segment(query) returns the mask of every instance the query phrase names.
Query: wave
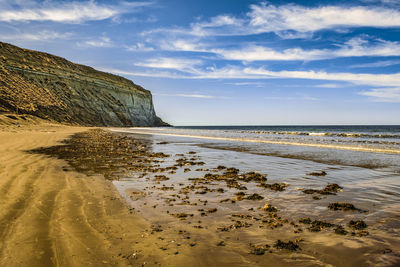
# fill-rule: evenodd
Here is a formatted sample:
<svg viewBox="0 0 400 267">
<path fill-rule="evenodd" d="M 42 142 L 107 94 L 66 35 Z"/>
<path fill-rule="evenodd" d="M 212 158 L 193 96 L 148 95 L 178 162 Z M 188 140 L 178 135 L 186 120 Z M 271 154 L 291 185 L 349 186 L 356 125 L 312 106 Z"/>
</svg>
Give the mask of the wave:
<svg viewBox="0 0 400 267">
<path fill-rule="evenodd" d="M 155 130 L 151 128 L 143 129 L 145 128 L 138 129 L 132 128 L 128 130 L 124 129 L 112 129 L 112 131 L 131 133 L 144 134 L 156 135 L 171 136 L 191 138 L 204 139 L 213 140 L 228 141 L 269 144 L 284 145 L 299 146 L 332 149 L 349 150 L 365 152 L 383 153 L 390 154 L 400 154 L 400 149 L 393 148 L 375 147 L 359 146 L 338 144 L 320 143 L 310 143 L 295 141 L 284 141 L 272 140 L 258 139 L 235 137 L 208 136 L 206 135 L 185 134 L 177 133 L 163 133 L 159 131 L 152 131 Z"/>
<path fill-rule="evenodd" d="M 362 133 L 334 132 L 316 132 L 294 131 L 231 131 L 239 133 L 260 134 L 283 135 L 288 135 L 311 136 L 326 136 L 356 138 L 389 138 L 400 139 L 400 134 L 394 133 L 393 134 L 387 133 L 378 133 L 374 134 L 368 133 Z"/>
</svg>

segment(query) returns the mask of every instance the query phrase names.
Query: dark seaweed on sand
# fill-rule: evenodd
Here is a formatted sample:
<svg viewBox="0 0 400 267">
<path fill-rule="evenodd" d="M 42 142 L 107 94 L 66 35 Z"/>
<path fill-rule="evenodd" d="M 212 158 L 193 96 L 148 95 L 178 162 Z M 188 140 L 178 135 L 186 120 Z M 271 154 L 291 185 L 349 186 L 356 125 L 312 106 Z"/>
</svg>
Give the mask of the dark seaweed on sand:
<svg viewBox="0 0 400 267">
<path fill-rule="evenodd" d="M 308 229 L 309 231 L 314 232 L 318 232 L 322 230 L 324 228 L 330 228 L 335 226 L 336 225 L 328 222 L 327 222 L 316 220 L 312 220 L 309 218 L 302 218 L 304 219 L 300 219 L 299 222 L 305 224 L 309 224 L 310 226 Z"/>
<path fill-rule="evenodd" d="M 316 189 L 307 189 L 303 190 L 303 193 L 308 194 L 313 194 L 330 195 L 335 195 L 340 189 L 344 189 L 337 184 L 328 184 L 326 187 L 320 190 Z"/>
<path fill-rule="evenodd" d="M 279 240 L 278 239 L 274 245 L 275 248 L 279 249 L 283 249 L 291 251 L 295 251 L 301 248 L 299 246 L 296 242 L 290 241 L 286 242 Z"/>
<path fill-rule="evenodd" d="M 151 141 L 144 140 L 137 140 L 122 134 L 116 134 L 100 129 L 96 129 L 73 135 L 70 139 L 63 141 L 64 144 L 45 148 L 39 148 L 28 152 L 50 155 L 66 160 L 75 170 L 89 175 L 94 174 L 103 174 L 105 178 L 112 180 L 116 180 L 124 173 L 129 171 L 142 172 L 154 172 L 158 170 L 151 166 L 153 161 L 157 158 L 164 158 L 170 156 L 163 153 L 152 153 Z"/>
<path fill-rule="evenodd" d="M 328 206 L 329 209 L 337 211 L 337 210 L 348 211 L 354 211 L 365 212 L 365 211 L 355 207 L 354 205 L 350 203 L 340 202 L 336 202 L 334 203 L 330 203 Z"/>
<path fill-rule="evenodd" d="M 356 230 L 362 230 L 366 228 L 367 228 L 367 224 L 364 221 L 360 220 L 355 220 L 357 221 L 351 220 L 348 224 L 349 227 Z"/>
</svg>

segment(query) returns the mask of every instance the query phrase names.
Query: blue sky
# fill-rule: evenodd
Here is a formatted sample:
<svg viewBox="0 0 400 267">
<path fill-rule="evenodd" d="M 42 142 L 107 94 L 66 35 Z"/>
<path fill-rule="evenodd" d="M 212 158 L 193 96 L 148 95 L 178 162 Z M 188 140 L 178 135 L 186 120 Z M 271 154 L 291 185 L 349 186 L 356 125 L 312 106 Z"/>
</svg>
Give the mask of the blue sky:
<svg viewBox="0 0 400 267">
<path fill-rule="evenodd" d="M 40 50 L 64 57 L 71 61 L 92 66 L 98 69 L 123 76 L 152 91 L 157 114 L 166 121 L 175 125 L 251 125 L 324 124 L 400 124 L 400 0 L 321 1 L 280 1 L 204 0 L 102 1 L 74 1 L 0 0 L 0 40 L 30 49 Z"/>
</svg>

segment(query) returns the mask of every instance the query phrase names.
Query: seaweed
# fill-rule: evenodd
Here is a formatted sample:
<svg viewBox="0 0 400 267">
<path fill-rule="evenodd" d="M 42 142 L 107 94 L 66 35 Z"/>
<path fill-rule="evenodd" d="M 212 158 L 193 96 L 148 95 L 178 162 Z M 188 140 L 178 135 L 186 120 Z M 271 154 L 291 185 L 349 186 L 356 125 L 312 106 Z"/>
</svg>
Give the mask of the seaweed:
<svg viewBox="0 0 400 267">
<path fill-rule="evenodd" d="M 283 249 L 291 251 L 295 251 L 299 249 L 300 249 L 299 245 L 296 243 L 292 241 L 284 242 L 278 239 L 274 245 L 275 248 L 279 249 Z"/>
<path fill-rule="evenodd" d="M 368 227 L 366 223 L 364 221 L 360 220 L 355 220 L 357 221 L 351 220 L 348 224 L 349 227 L 356 230 L 362 230 Z"/>
</svg>

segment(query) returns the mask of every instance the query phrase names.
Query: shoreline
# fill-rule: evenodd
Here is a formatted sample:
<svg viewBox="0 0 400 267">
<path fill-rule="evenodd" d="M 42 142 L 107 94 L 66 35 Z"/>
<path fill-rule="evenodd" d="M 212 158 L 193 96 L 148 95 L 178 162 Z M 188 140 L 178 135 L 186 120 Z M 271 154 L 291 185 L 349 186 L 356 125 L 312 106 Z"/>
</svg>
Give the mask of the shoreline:
<svg viewBox="0 0 400 267">
<path fill-rule="evenodd" d="M 386 149 L 369 148 L 365 148 L 353 146 L 332 145 L 326 144 L 316 144 L 293 142 L 276 141 L 268 140 L 257 140 L 253 139 L 233 138 L 219 137 L 196 135 L 172 134 L 166 133 L 152 132 L 134 131 L 134 128 L 130 130 L 115 129 L 111 127 L 111 131 L 120 132 L 141 134 L 156 135 L 170 136 L 190 138 L 205 139 L 211 140 L 230 141 L 238 142 L 259 143 L 269 144 L 286 145 L 294 146 L 311 147 L 331 149 L 348 150 L 358 151 L 365 152 L 384 153 L 391 154 L 400 154 L 400 150 Z"/>
<path fill-rule="evenodd" d="M 115 128 L 110 128 L 111 131 L 118 133 L 145 135 L 163 138 L 174 138 L 185 139 L 189 142 L 198 142 L 202 147 L 220 150 L 222 149 L 227 150 L 250 153 L 267 156 L 313 161 L 318 163 L 334 165 L 351 166 L 383 171 L 392 172 L 399 174 L 400 170 L 396 160 L 400 159 L 400 151 L 396 150 L 398 153 L 391 153 L 371 151 L 367 148 L 342 149 L 340 145 L 331 147 L 325 147 L 318 144 L 310 144 L 296 143 L 288 142 L 288 144 L 267 140 L 231 138 L 211 136 L 183 134 L 179 134 L 164 132 L 169 130 L 158 128 L 153 129 L 140 127 L 130 128 Z"/>
</svg>

